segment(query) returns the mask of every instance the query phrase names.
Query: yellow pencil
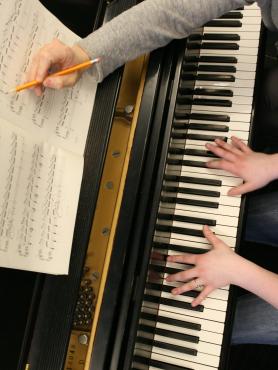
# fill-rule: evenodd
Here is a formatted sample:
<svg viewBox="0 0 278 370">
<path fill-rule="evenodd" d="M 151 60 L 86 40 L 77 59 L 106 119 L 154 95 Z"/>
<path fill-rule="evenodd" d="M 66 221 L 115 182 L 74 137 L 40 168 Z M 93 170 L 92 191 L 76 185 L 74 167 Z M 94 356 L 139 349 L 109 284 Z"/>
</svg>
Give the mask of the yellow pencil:
<svg viewBox="0 0 278 370">
<path fill-rule="evenodd" d="M 81 63 L 65 69 L 48 75 L 47 78 L 49 77 L 53 77 L 66 75 L 79 70 L 86 69 L 99 62 L 101 58 L 94 58 L 96 59 L 89 60 L 85 62 Z M 12 92 L 18 92 L 41 84 L 43 82 L 36 81 L 38 80 L 34 80 L 17 86 L 15 88 L 10 91 Z"/>
</svg>

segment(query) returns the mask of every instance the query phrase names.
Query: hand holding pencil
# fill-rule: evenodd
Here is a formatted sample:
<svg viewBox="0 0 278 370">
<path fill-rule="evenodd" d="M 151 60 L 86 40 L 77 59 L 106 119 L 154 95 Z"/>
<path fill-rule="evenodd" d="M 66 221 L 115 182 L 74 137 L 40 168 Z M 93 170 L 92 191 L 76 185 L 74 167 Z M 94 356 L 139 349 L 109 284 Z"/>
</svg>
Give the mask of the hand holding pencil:
<svg viewBox="0 0 278 370">
<path fill-rule="evenodd" d="M 88 68 L 93 64 L 99 61 L 99 59 L 95 59 L 91 60 L 87 53 L 77 45 L 70 47 L 55 39 L 51 43 L 47 44 L 37 52 L 33 59 L 26 77 L 29 82 L 25 84 L 16 87 L 13 91 L 20 91 L 27 88 L 33 87 L 37 96 L 41 96 L 44 87 L 59 89 L 66 87 L 73 86 L 77 81 L 84 70 Z M 58 70 L 59 71 L 50 75 L 48 71 L 53 69 Z"/>
</svg>

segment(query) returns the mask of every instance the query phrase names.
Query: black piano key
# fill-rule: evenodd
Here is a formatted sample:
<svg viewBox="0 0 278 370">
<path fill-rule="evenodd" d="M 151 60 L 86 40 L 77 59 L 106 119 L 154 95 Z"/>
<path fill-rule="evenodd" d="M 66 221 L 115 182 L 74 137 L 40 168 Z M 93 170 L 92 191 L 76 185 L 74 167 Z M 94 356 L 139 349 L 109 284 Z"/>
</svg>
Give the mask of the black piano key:
<svg viewBox="0 0 278 370">
<path fill-rule="evenodd" d="M 182 269 L 180 269 L 169 267 L 165 265 L 160 265 L 150 264 L 149 266 L 149 270 L 157 273 L 170 274 L 174 274 L 182 271 Z"/>
<path fill-rule="evenodd" d="M 223 43 L 219 42 L 189 42 L 187 46 L 188 49 L 191 50 L 197 50 L 201 49 L 206 50 L 239 50 L 239 45 L 236 43 L 229 42 Z"/>
<path fill-rule="evenodd" d="M 240 37 L 239 35 L 234 33 L 235 34 L 229 33 L 224 34 L 214 33 L 205 33 L 203 36 L 203 40 L 212 40 L 229 41 L 240 41 Z"/>
<path fill-rule="evenodd" d="M 162 292 L 171 293 L 172 289 L 176 288 L 173 286 L 168 285 L 164 285 L 161 283 L 147 282 L 146 285 L 146 289 L 155 290 L 156 290 L 159 292 L 164 291 Z M 190 297 L 195 298 L 199 295 L 200 292 L 199 291 L 191 290 L 189 292 L 185 292 L 179 295 L 181 295 Z"/>
<path fill-rule="evenodd" d="M 173 175 L 165 174 L 164 179 L 166 181 L 170 181 L 186 183 L 190 183 L 215 186 L 220 186 L 222 185 L 222 181 L 220 180 L 210 179 L 194 177 L 184 176 Z"/>
<path fill-rule="evenodd" d="M 233 97 L 233 92 L 232 90 L 224 89 L 218 89 L 202 88 L 198 88 L 192 89 L 194 88 L 188 88 L 187 83 L 185 83 L 182 81 L 181 81 L 179 89 L 179 93 L 185 95 L 201 95 L 214 96 Z"/>
<path fill-rule="evenodd" d="M 139 343 L 148 345 L 152 347 L 156 347 L 164 349 L 182 353 L 194 356 L 197 356 L 197 350 L 172 344 L 166 343 L 168 342 L 163 342 L 151 339 L 152 338 L 146 338 L 138 336 L 137 335 L 136 342 Z"/>
<path fill-rule="evenodd" d="M 204 237 L 203 231 L 201 230 L 187 228 L 183 227 L 179 227 L 168 225 L 157 224 L 155 227 L 155 230 L 158 231 L 170 233 L 174 233 L 182 235 L 187 235 L 199 237 Z"/>
<path fill-rule="evenodd" d="M 219 72 L 236 73 L 237 70 L 236 67 L 227 65 L 205 65 L 207 64 L 202 65 L 188 64 L 183 69 L 183 71 L 192 72 L 202 71 L 203 72 Z"/>
<path fill-rule="evenodd" d="M 169 154 L 184 155 L 188 155 L 203 156 L 211 158 L 217 158 L 217 156 L 213 153 L 209 151 L 205 150 L 199 149 L 184 148 L 170 147 L 168 152 Z"/>
<path fill-rule="evenodd" d="M 230 118 L 229 115 L 222 114 L 218 114 L 198 113 L 191 113 L 185 112 L 185 110 L 178 107 L 175 110 L 175 118 L 179 118 L 191 120 L 207 121 L 226 122 L 230 122 Z"/>
<path fill-rule="evenodd" d="M 210 135 L 192 134 L 188 134 L 187 137 L 187 139 L 197 140 L 204 141 L 215 141 L 215 139 L 220 139 L 226 142 L 227 142 L 227 137 L 219 136 Z"/>
<path fill-rule="evenodd" d="M 199 337 L 187 334 L 185 334 L 166 329 L 159 328 L 143 324 L 139 324 L 138 331 L 140 331 L 156 335 L 163 336 L 167 338 L 171 338 L 186 342 L 195 343 L 199 343 Z"/>
<path fill-rule="evenodd" d="M 232 105 L 232 101 L 224 99 L 210 99 L 196 98 L 192 98 L 184 96 L 181 96 L 179 95 L 176 100 L 178 104 L 195 105 L 199 106 L 199 105 L 203 106 L 207 106 L 226 107 L 231 107 Z"/>
<path fill-rule="evenodd" d="M 238 34 L 234 33 L 218 34 L 220 33 L 207 33 L 203 34 L 194 34 L 189 37 L 190 42 L 192 39 L 193 41 L 198 40 L 210 40 L 229 41 L 238 41 L 240 40 L 240 36 Z"/>
<path fill-rule="evenodd" d="M 225 132 L 229 132 L 229 126 L 218 124 L 195 123 L 189 123 L 186 121 L 174 119 L 172 127 L 176 130 L 181 129 L 181 130 L 185 129 L 198 130 L 210 131 Z"/>
<path fill-rule="evenodd" d="M 207 150 L 198 149 L 186 148 L 185 147 L 183 155 L 184 154 L 185 155 L 199 156 L 203 156 L 211 158 L 216 158 L 217 156 L 213 153 Z"/>
<path fill-rule="evenodd" d="M 206 168 L 206 162 L 200 161 L 187 160 L 177 159 L 173 159 L 169 158 L 171 159 L 167 159 L 167 163 L 168 165 L 187 166 L 193 167 Z"/>
<path fill-rule="evenodd" d="M 196 323 L 179 320 L 171 318 L 164 316 L 152 314 L 150 313 L 142 312 L 141 315 L 141 319 L 143 319 L 155 322 L 164 323 L 166 324 L 193 330 L 200 331 L 201 329 L 201 325 Z"/>
<path fill-rule="evenodd" d="M 153 248 L 160 249 L 172 250 L 177 252 L 198 254 L 202 254 L 208 252 L 205 250 L 200 248 L 194 247 L 194 248 L 189 246 L 183 245 L 182 246 L 180 245 L 171 244 L 159 242 L 153 242 Z"/>
<path fill-rule="evenodd" d="M 170 136 L 174 139 L 189 139 L 199 141 L 215 141 L 215 139 L 220 139 L 224 141 L 227 141 L 227 137 L 220 136 L 214 135 L 208 135 L 196 134 L 192 134 L 176 132 L 172 132 Z"/>
<path fill-rule="evenodd" d="M 178 221 L 183 222 L 200 224 L 203 225 L 214 226 L 216 225 L 216 221 L 215 220 L 200 218 L 187 216 L 177 215 L 162 213 L 158 213 L 157 219 L 161 220 Z"/>
<path fill-rule="evenodd" d="M 205 55 L 203 56 L 186 56 L 185 55 L 183 64 L 184 63 L 190 62 L 191 63 L 222 63 L 235 64 L 237 63 L 237 59 L 236 57 L 228 56 L 219 56 L 209 55 Z"/>
<path fill-rule="evenodd" d="M 225 14 L 219 17 L 219 18 L 224 19 L 241 19 L 243 18 L 243 14 L 239 11 L 232 11 L 230 12 Z"/>
<path fill-rule="evenodd" d="M 179 269 L 171 267 L 164 265 L 159 265 L 149 264 L 149 271 L 158 272 L 164 274 L 168 274 L 170 275 L 175 274 L 182 271 L 182 269 Z M 155 259 L 156 258 L 153 258 L 153 262 Z"/>
<path fill-rule="evenodd" d="M 183 73 L 182 72 L 181 77 L 184 81 L 197 81 L 195 80 L 202 81 L 210 81 L 229 82 L 235 82 L 235 78 L 233 75 L 215 74 L 205 74 L 201 73 L 196 75 L 194 74 L 187 73 Z"/>
<path fill-rule="evenodd" d="M 204 307 L 203 305 L 199 305 L 195 307 L 191 307 L 193 306 L 188 302 L 185 302 L 177 300 L 165 298 L 158 296 L 153 296 L 148 294 L 144 294 L 144 301 L 152 303 L 161 304 L 166 305 L 170 307 L 174 307 L 191 310 L 193 311 L 202 312 L 204 311 Z"/>
<path fill-rule="evenodd" d="M 197 200 L 184 198 L 174 197 L 162 196 L 161 199 L 162 202 L 167 203 L 180 204 L 185 205 L 189 205 L 201 207 L 214 208 L 218 208 L 219 206 L 220 205 L 216 202 L 212 202 Z"/>
<path fill-rule="evenodd" d="M 136 355 L 133 357 L 133 361 L 144 365 L 155 367 L 159 369 L 166 370 L 193 370 L 193 368 L 190 368 L 182 366 L 183 367 L 179 366 L 170 364 L 160 361 L 148 358 L 143 357 L 138 355 Z"/>
<path fill-rule="evenodd" d="M 220 196 L 220 192 L 212 191 L 204 189 L 186 188 L 174 186 L 170 186 L 164 185 L 162 188 L 163 191 L 170 192 L 178 192 L 184 194 L 200 195 L 203 196 L 215 197 L 219 198 Z"/>
<path fill-rule="evenodd" d="M 190 41 L 189 43 L 188 41 L 187 48 L 190 50 L 197 50 L 201 49 L 210 50 L 237 50 L 239 49 L 239 45 L 236 43 L 228 43 L 214 42 L 202 42 Z"/>
<path fill-rule="evenodd" d="M 213 20 L 208 22 L 203 26 L 206 27 L 220 27 L 227 28 L 231 27 L 238 28 L 242 27 L 242 22 L 237 20 Z"/>
</svg>

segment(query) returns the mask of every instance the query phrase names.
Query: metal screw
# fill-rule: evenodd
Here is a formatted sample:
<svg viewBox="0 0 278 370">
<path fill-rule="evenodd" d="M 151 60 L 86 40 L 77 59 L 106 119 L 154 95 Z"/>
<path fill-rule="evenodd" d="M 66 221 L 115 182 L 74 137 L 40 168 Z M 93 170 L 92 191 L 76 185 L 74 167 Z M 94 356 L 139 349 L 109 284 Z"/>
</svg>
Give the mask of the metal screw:
<svg viewBox="0 0 278 370">
<path fill-rule="evenodd" d="M 119 157 L 121 154 L 122 153 L 118 150 L 116 150 L 112 152 L 112 156 L 115 158 Z"/>
<path fill-rule="evenodd" d="M 88 335 L 84 334 L 80 334 L 82 335 L 79 335 L 78 340 L 80 344 L 84 345 L 88 345 L 89 338 Z"/>
<path fill-rule="evenodd" d="M 108 236 L 110 232 L 109 228 L 105 227 L 102 229 L 102 235 L 104 236 Z"/>
<path fill-rule="evenodd" d="M 108 181 L 105 185 L 106 189 L 111 190 L 113 189 L 113 182 L 112 181 Z"/>
</svg>

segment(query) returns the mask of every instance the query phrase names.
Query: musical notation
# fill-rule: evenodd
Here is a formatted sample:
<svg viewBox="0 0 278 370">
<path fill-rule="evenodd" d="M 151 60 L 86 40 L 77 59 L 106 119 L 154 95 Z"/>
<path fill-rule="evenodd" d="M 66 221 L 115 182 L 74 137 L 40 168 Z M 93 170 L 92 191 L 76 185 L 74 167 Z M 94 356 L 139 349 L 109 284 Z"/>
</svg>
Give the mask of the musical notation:
<svg viewBox="0 0 278 370">
<path fill-rule="evenodd" d="M 82 155 L 85 147 L 84 134 L 88 129 L 96 87 L 96 83 L 89 78 L 81 78 L 74 88 L 57 91 L 47 89 L 42 97 L 38 97 L 31 91 L 26 91 L 16 94 L 6 93 L 13 87 L 25 82 L 25 76 L 33 57 L 37 50 L 57 37 L 67 44 L 74 44 L 79 38 L 64 26 L 36 0 L 27 1 L 19 0 L 14 0 L 0 5 L 1 14 L 5 15 L 6 21 L 0 23 L 0 101 L 1 107 L 5 107 L 3 117 L 20 127 L 41 138 L 52 137 L 57 145 L 61 145 L 64 149 L 77 151 Z M 86 128 L 82 124 L 81 132 L 79 121 L 86 122 Z"/>
<path fill-rule="evenodd" d="M 58 35 L 65 43 L 72 44 L 79 38 L 65 27 L 36 0 L 12 0 L 4 3 L 0 0 L 0 12 L 1 16 L 0 29 L 0 102 L 1 106 L 0 123 L 0 266 L 17 268 L 50 273 L 67 273 L 83 168 L 83 154 L 97 85 L 88 79 L 81 78 L 74 88 L 55 91 L 47 89 L 42 97 L 38 97 L 31 91 L 14 94 L 7 93 L 7 88 L 18 85 L 23 79 L 35 51 Z"/>
</svg>

